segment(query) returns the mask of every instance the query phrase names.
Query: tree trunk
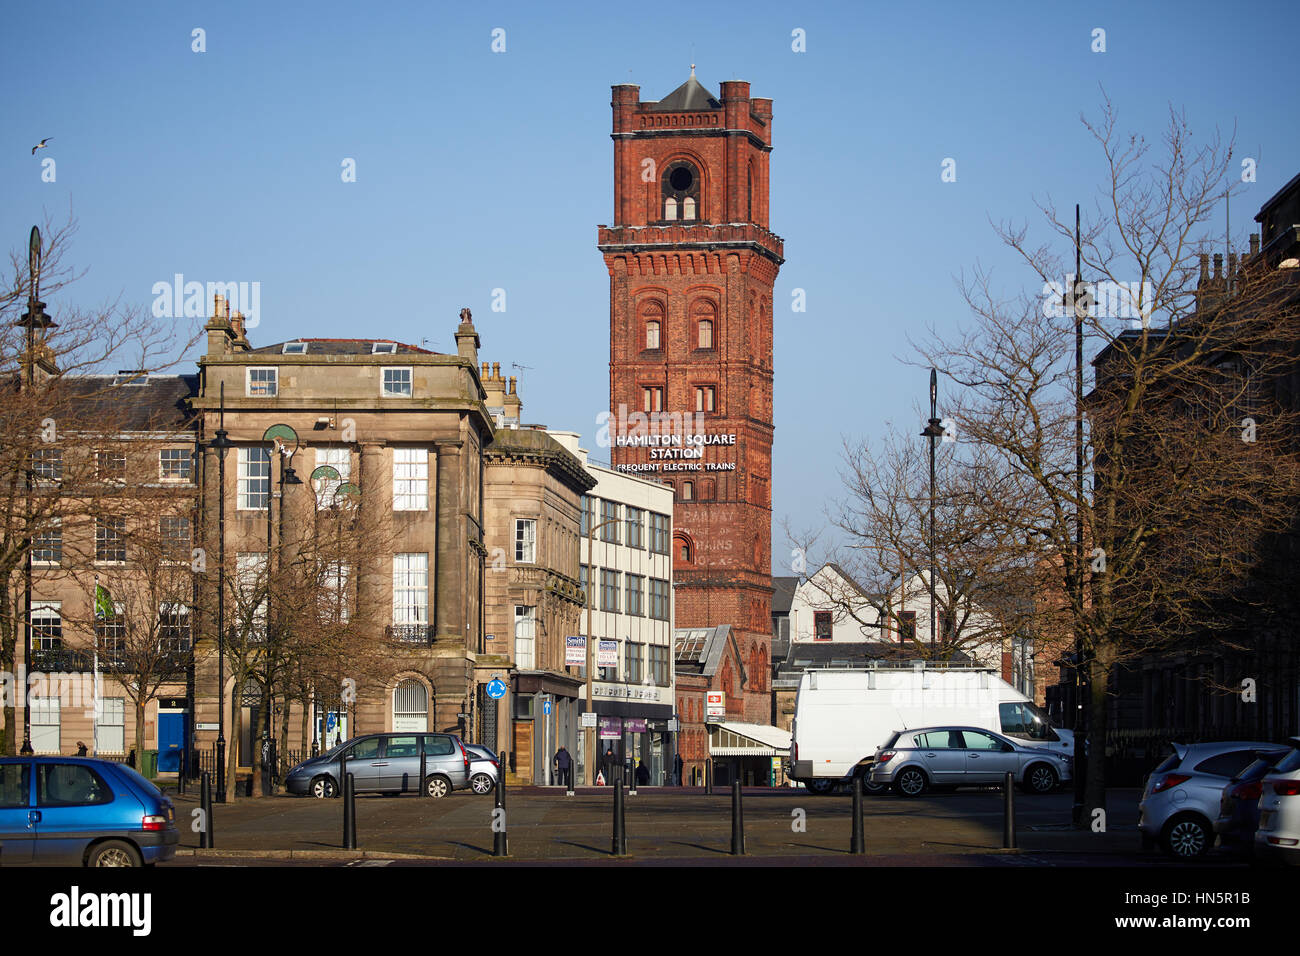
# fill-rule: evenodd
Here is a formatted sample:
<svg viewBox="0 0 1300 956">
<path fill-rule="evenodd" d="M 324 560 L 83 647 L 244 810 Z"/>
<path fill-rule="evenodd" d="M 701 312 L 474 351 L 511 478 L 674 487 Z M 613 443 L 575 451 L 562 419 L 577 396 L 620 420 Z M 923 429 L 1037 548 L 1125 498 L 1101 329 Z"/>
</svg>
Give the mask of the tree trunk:
<svg viewBox="0 0 1300 956">
<path fill-rule="evenodd" d="M 1092 826 L 1094 811 L 1106 808 L 1105 785 L 1105 752 L 1108 721 L 1108 707 L 1109 703 L 1108 682 L 1110 673 L 1109 654 L 1102 650 L 1090 657 L 1088 664 L 1088 676 L 1087 775 L 1084 799 L 1084 826 Z"/>
<path fill-rule="evenodd" d="M 262 751 L 263 741 L 267 738 L 268 718 L 268 698 L 263 696 L 256 725 L 251 736 L 251 757 L 250 764 L 252 776 L 252 796 L 259 797 L 265 795 L 262 784 L 262 770 L 263 766 Z"/>
<path fill-rule="evenodd" d="M 286 767 L 286 755 L 288 750 L 291 698 L 287 692 L 283 700 L 283 712 L 279 727 L 279 744 L 277 756 L 276 776 L 282 778 L 283 771 Z"/>
<path fill-rule="evenodd" d="M 301 703 L 302 711 L 301 717 L 300 732 L 301 741 L 300 752 L 304 755 L 308 754 L 311 746 L 311 742 L 309 738 L 309 728 L 310 708 L 308 699 L 304 699 Z"/>
<path fill-rule="evenodd" d="M 133 702 L 135 714 L 135 724 L 134 733 L 136 760 L 135 769 L 143 774 L 144 766 L 144 724 L 145 706 L 143 700 L 138 699 Z"/>
<path fill-rule="evenodd" d="M 0 589 L 0 670 L 7 674 L 15 675 L 11 692 L 3 694 L 3 727 L 0 731 L 0 755 L 17 756 L 17 735 L 16 704 L 18 700 L 26 698 L 26 674 L 20 682 L 16 674 L 15 662 L 17 655 L 17 630 L 12 613 L 13 604 L 8 586 Z"/>
<path fill-rule="evenodd" d="M 239 704 L 240 691 L 242 687 L 242 681 L 236 681 L 231 691 L 231 736 L 227 744 L 227 753 L 226 757 L 227 767 L 225 779 L 226 793 L 226 803 L 234 803 L 236 788 L 236 775 L 238 764 L 239 743 L 242 735 L 242 708 Z"/>
</svg>

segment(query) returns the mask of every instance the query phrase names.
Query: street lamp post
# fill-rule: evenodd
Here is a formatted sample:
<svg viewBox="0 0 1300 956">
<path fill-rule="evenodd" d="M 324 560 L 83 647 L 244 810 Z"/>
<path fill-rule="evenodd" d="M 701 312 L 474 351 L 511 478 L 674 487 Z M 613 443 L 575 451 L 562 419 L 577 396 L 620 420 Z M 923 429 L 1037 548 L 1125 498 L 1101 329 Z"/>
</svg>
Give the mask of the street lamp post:
<svg viewBox="0 0 1300 956">
<path fill-rule="evenodd" d="M 274 557 L 272 534 L 272 508 L 274 496 L 270 493 L 270 456 L 279 451 L 281 455 L 278 486 L 278 493 L 281 500 L 279 519 L 279 544 L 283 547 L 284 505 L 284 489 L 286 485 L 302 485 L 292 467 L 292 459 L 298 450 L 299 438 L 294 428 L 284 424 L 277 424 L 267 428 L 262 440 L 272 444 L 268 454 L 267 544 L 267 569 L 266 654 L 270 654 L 273 616 L 272 591 L 271 585 Z M 271 753 L 270 741 L 272 733 L 273 697 L 270 671 L 268 667 L 264 684 L 263 705 L 266 711 L 263 720 L 264 734 L 261 744 L 262 756 L 263 792 L 269 794 L 272 775 L 269 764 Z M 293 450 L 285 451 L 291 441 Z"/>
<path fill-rule="evenodd" d="M 39 300 L 39 278 L 42 254 L 42 244 L 39 229 L 33 225 L 29 239 L 29 293 L 27 310 L 15 325 L 26 329 L 26 388 L 29 395 L 34 392 L 35 334 L 37 327 L 43 330 L 56 326 L 44 311 L 45 304 Z M 31 519 L 31 494 L 34 482 L 31 457 L 30 453 L 25 471 L 26 483 L 26 499 L 23 548 L 24 556 L 24 609 L 25 613 L 23 663 L 24 667 L 24 680 L 28 680 L 31 672 L 32 616 L 32 582 L 33 578 L 30 529 Z M 23 717 L 24 737 L 21 752 L 25 754 L 34 753 L 31 741 L 30 694 L 23 692 Z"/>
<path fill-rule="evenodd" d="M 936 441 L 946 433 L 937 415 L 937 370 L 932 367 L 930 371 L 929 389 L 930 405 L 930 415 L 927 426 L 921 434 L 929 440 L 929 556 L 930 640 L 931 658 L 934 656 L 936 632 L 935 578 L 936 550 L 935 525 L 935 501 Z"/>
<path fill-rule="evenodd" d="M 219 801 L 224 803 L 226 799 L 225 778 L 226 739 L 224 733 L 225 688 L 224 679 L 225 629 L 224 612 L 225 566 L 225 536 L 224 531 L 225 509 L 225 473 L 224 462 L 226 450 L 233 446 L 224 427 L 224 381 L 219 388 L 219 423 L 214 437 L 207 446 L 218 454 L 218 576 L 217 613 L 218 647 L 218 724 L 216 786 Z"/>
</svg>

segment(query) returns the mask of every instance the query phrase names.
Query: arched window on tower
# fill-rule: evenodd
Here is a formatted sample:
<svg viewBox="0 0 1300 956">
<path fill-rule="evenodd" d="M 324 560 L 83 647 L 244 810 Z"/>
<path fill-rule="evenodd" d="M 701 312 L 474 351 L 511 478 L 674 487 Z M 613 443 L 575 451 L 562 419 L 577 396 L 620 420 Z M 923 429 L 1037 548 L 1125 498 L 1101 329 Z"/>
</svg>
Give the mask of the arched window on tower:
<svg viewBox="0 0 1300 956">
<path fill-rule="evenodd" d="M 682 482 L 681 491 L 681 500 L 689 501 L 694 499 L 694 482 L 689 480 Z"/>
<path fill-rule="evenodd" d="M 646 322 L 646 333 L 645 346 L 646 350 L 656 350 L 660 349 L 660 322 L 656 320 L 651 320 Z"/>
<path fill-rule="evenodd" d="M 713 349 L 713 323 L 711 319 L 700 319 L 698 327 L 698 348 L 703 349 Z"/>
<path fill-rule="evenodd" d="M 669 164 L 664 170 L 661 185 L 661 193 L 665 221 L 676 221 L 680 209 L 682 220 L 693 221 L 699 217 L 701 199 L 700 192 L 700 176 L 695 166 L 687 160 L 677 160 Z"/>
</svg>

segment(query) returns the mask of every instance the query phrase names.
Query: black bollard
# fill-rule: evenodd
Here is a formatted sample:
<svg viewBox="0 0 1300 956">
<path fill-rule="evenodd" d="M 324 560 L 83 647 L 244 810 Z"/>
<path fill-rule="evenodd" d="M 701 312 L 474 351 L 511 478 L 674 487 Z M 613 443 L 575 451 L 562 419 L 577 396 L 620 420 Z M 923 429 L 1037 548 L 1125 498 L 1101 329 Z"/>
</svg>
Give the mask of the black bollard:
<svg viewBox="0 0 1300 956">
<path fill-rule="evenodd" d="M 1003 789 L 1004 795 L 1004 814 L 1003 849 L 1011 849 L 1016 847 L 1015 826 L 1014 787 L 1014 778 L 1012 772 L 1007 772 L 1004 777 Z"/>
<path fill-rule="evenodd" d="M 421 796 L 428 796 L 428 790 L 426 782 L 427 778 L 427 757 L 423 745 L 421 745 L 420 760 L 420 774 L 419 787 L 418 791 Z"/>
<path fill-rule="evenodd" d="M 355 807 L 354 778 L 353 774 L 349 773 L 344 776 L 343 793 L 344 808 L 343 819 L 343 849 L 356 849 Z"/>
<path fill-rule="evenodd" d="M 565 770 L 561 771 L 566 777 L 566 796 L 571 797 L 575 795 L 575 766 L 571 759 L 570 766 Z"/>
<path fill-rule="evenodd" d="M 627 842 L 625 822 L 625 815 L 624 794 L 621 780 L 615 780 L 614 785 L 612 852 L 613 856 L 625 856 L 627 851 Z"/>
<path fill-rule="evenodd" d="M 864 838 L 863 805 L 863 788 L 861 775 L 855 775 L 853 785 L 852 810 L 852 827 L 850 853 L 860 855 L 865 853 Z"/>
<path fill-rule="evenodd" d="M 710 757 L 705 764 L 704 773 L 705 771 L 705 787 L 707 795 L 713 795 L 713 761 Z"/>
<path fill-rule="evenodd" d="M 745 855 L 743 814 L 743 810 L 740 779 L 737 777 L 732 784 L 732 818 L 731 855 Z"/>
<path fill-rule="evenodd" d="M 635 765 L 633 766 L 629 778 L 629 783 L 628 796 L 637 796 L 637 777 Z"/>
<path fill-rule="evenodd" d="M 504 857 L 508 855 L 508 839 L 506 826 L 505 803 L 505 751 L 501 753 L 498 771 L 498 778 L 494 792 L 494 808 L 492 818 L 493 822 L 494 842 L 493 857 Z"/>
<path fill-rule="evenodd" d="M 201 777 L 200 802 L 202 827 L 200 833 L 200 848 L 212 848 L 212 799 L 210 775 L 205 771 Z"/>
</svg>

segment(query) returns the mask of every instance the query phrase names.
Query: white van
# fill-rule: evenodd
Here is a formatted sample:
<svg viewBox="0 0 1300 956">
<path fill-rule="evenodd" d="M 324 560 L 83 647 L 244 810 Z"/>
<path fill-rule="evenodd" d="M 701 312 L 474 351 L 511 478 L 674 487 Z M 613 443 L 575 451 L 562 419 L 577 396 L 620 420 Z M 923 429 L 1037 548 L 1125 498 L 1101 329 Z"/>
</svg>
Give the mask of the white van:
<svg viewBox="0 0 1300 956">
<path fill-rule="evenodd" d="M 1003 680 L 993 668 L 937 665 L 919 661 L 854 670 L 808 670 L 802 675 L 796 699 L 790 758 L 791 777 L 816 793 L 827 793 L 838 783 L 861 772 L 866 786 L 869 764 L 876 752 L 894 732 L 921 727 L 960 725 L 992 730 L 1072 757 L 1074 752 L 1073 731 L 1054 728 L 1038 706 Z"/>
</svg>

